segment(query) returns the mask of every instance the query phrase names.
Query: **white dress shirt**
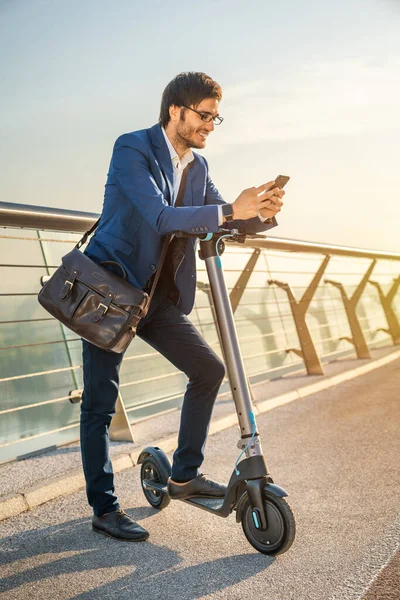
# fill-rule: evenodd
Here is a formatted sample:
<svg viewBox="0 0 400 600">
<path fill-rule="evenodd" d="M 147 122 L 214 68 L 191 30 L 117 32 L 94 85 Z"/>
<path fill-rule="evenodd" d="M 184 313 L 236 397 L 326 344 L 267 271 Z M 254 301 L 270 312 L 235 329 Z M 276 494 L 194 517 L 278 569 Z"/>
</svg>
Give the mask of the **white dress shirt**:
<svg viewBox="0 0 400 600">
<path fill-rule="evenodd" d="M 170 141 L 163 127 L 162 131 L 167 145 L 170 153 L 173 170 L 173 192 L 172 205 L 174 205 L 177 196 L 181 181 L 184 168 L 194 160 L 194 156 L 192 150 L 189 148 L 182 157 L 180 160 L 176 151 Z"/>
</svg>

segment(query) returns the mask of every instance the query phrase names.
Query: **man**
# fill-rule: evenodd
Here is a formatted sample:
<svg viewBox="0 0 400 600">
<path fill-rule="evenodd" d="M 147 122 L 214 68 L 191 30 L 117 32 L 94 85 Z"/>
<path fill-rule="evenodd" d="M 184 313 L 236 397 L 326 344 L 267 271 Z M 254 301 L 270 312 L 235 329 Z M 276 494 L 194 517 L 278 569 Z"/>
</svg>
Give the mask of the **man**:
<svg viewBox="0 0 400 600">
<path fill-rule="evenodd" d="M 205 148 L 208 136 L 223 119 L 219 115 L 219 105 L 222 95 L 220 86 L 204 73 L 181 73 L 170 82 L 163 93 L 159 123 L 150 128 L 122 135 L 115 143 L 106 185 L 104 205 L 99 225 L 85 252 L 96 262 L 111 260 L 122 264 L 132 285 L 149 289 L 158 265 L 165 236 L 179 230 L 191 234 L 218 231 L 220 226 L 237 227 L 248 232 L 264 231 L 276 225 L 275 216 L 282 206 L 283 190 L 277 188 L 267 191 L 274 182 L 244 190 L 232 204 L 225 203 L 209 177 L 207 160 L 190 150 Z M 173 239 L 149 311 L 138 327 L 137 334 L 188 376 L 189 380 L 183 402 L 178 447 L 174 454 L 171 478 L 168 487 L 171 498 L 183 498 L 193 495 L 223 497 L 227 488 L 198 474 L 203 458 L 203 451 L 214 402 L 225 373 L 225 366 L 187 318 L 193 306 L 196 286 L 195 241 L 194 237 Z M 109 353 L 85 341 L 83 345 L 84 390 L 81 413 L 81 445 L 88 500 L 94 511 L 92 526 L 95 531 L 126 541 L 141 541 L 147 539 L 149 533 L 121 510 L 114 492 L 113 473 L 108 450 L 108 429 L 115 410 L 119 381 L 119 370 L 124 355 Z M 183 172 L 187 166 L 187 180 L 182 206 L 174 207 Z"/>
</svg>

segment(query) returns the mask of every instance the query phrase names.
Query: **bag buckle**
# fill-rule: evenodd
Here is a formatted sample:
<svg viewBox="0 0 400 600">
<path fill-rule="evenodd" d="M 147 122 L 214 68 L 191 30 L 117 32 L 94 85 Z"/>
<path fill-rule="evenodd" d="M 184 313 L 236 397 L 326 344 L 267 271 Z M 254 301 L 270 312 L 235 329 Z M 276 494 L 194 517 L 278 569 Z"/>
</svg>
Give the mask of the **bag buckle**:
<svg viewBox="0 0 400 600">
<path fill-rule="evenodd" d="M 97 307 L 91 318 L 92 322 L 96 323 L 100 323 L 103 318 L 107 312 L 110 304 L 113 299 L 114 295 L 113 293 L 109 292 L 105 298 L 104 297 L 104 302 L 100 302 Z"/>
<path fill-rule="evenodd" d="M 72 281 L 68 280 L 69 279 L 65 280 L 64 284 L 61 291 L 61 300 L 64 301 L 71 295 L 74 284 L 77 277 L 79 273 L 76 269 L 73 273 Z"/>
<path fill-rule="evenodd" d="M 108 310 L 108 306 L 102 303 L 99 303 L 99 304 L 96 310 L 99 311 L 100 307 L 103 307 L 104 309 L 103 313 L 102 311 L 102 316 L 104 316 Z"/>
</svg>

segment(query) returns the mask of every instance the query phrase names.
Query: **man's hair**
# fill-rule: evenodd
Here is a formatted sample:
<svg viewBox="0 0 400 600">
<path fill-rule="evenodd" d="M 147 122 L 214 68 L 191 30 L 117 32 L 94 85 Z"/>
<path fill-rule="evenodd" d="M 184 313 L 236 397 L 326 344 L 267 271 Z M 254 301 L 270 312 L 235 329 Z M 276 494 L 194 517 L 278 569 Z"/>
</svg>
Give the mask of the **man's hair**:
<svg viewBox="0 0 400 600">
<path fill-rule="evenodd" d="M 220 101 L 222 97 L 222 90 L 218 83 L 202 72 L 183 72 L 176 76 L 167 86 L 164 91 L 162 96 L 159 120 L 159 124 L 164 127 L 167 125 L 170 119 L 169 109 L 171 105 L 180 106 L 192 106 L 197 107 L 205 98 L 214 98 Z"/>
</svg>

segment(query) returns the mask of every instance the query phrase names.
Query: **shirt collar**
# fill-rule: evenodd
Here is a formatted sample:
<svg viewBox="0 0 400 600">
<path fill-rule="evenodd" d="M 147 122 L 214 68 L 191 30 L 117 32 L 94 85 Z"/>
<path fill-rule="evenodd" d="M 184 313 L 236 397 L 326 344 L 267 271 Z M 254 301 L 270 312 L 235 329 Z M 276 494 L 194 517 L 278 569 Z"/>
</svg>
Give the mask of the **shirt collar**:
<svg viewBox="0 0 400 600">
<path fill-rule="evenodd" d="M 164 136 L 171 158 L 172 163 L 174 168 L 181 169 L 185 168 L 188 164 L 194 160 L 194 156 L 192 150 L 189 148 L 182 157 L 180 160 L 179 157 L 175 149 L 169 139 L 166 133 L 164 128 L 162 126 L 162 132 Z"/>
</svg>

